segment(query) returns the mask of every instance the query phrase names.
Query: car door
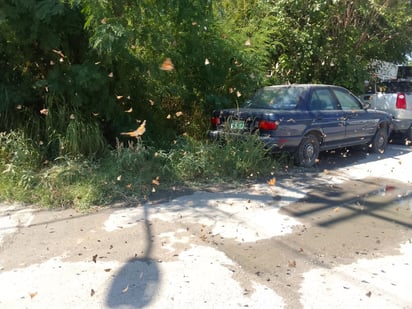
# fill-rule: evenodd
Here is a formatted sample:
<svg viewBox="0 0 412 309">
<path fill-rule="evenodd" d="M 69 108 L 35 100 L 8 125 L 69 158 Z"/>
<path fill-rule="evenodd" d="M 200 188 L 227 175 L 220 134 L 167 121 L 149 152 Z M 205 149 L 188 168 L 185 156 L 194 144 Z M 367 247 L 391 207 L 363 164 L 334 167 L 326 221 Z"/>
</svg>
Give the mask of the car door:
<svg viewBox="0 0 412 309">
<path fill-rule="evenodd" d="M 344 89 L 338 88 L 334 88 L 333 91 L 344 114 L 346 130 L 346 134 L 345 139 L 348 144 L 360 144 L 364 140 L 368 140 L 375 134 L 378 120 L 372 117 L 371 116 L 366 109 L 364 109 L 361 102 L 353 95 L 349 92 Z"/>
<path fill-rule="evenodd" d="M 331 148 L 340 144 L 344 140 L 346 135 L 345 128 L 345 122 L 344 111 L 341 110 L 337 103 L 336 98 L 328 87 L 320 88 L 322 87 L 317 87 L 312 92 L 311 98 L 309 102 L 309 109 L 313 120 L 312 127 L 320 129 L 324 134 L 322 148 Z"/>
</svg>

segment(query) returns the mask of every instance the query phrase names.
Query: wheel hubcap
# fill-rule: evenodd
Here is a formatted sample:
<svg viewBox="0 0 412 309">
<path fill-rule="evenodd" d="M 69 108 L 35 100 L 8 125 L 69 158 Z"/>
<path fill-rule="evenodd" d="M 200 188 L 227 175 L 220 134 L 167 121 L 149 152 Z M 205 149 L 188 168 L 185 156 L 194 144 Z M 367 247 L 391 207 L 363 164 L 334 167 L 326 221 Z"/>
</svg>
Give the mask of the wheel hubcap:
<svg viewBox="0 0 412 309">
<path fill-rule="evenodd" d="M 313 145 L 309 144 L 307 146 L 306 144 L 304 156 L 308 159 L 312 159 L 312 158 L 314 154 L 314 149 Z"/>
</svg>

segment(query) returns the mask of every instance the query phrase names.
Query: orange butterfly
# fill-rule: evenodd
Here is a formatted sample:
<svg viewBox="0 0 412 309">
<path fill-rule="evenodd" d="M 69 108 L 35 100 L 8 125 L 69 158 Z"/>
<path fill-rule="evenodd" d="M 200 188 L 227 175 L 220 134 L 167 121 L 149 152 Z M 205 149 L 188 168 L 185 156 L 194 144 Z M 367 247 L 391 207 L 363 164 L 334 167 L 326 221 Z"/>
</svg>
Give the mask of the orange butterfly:
<svg viewBox="0 0 412 309">
<path fill-rule="evenodd" d="M 174 70 L 174 67 L 173 63 L 172 63 L 170 58 L 166 58 L 163 63 L 161 67 L 159 68 L 162 70 L 166 71 L 170 71 Z"/>
<path fill-rule="evenodd" d="M 134 131 L 128 132 L 123 132 L 119 134 L 124 135 L 125 135 L 129 136 L 134 137 L 139 140 L 143 134 L 144 134 L 146 130 L 145 126 L 146 124 L 146 120 L 144 120 L 140 126 Z"/>
</svg>

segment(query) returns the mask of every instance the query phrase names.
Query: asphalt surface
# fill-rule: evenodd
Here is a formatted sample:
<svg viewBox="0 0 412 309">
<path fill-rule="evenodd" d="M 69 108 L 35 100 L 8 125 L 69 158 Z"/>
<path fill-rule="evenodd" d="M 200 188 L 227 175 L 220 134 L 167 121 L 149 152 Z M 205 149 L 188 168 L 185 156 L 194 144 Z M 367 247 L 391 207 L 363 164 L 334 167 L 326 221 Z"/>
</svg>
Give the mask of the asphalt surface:
<svg viewBox="0 0 412 309">
<path fill-rule="evenodd" d="M 321 154 L 319 165 L 310 169 L 292 168 L 287 172 L 265 182 L 228 190 L 205 190 L 160 201 L 155 199 L 145 204 L 117 205 L 86 214 L 70 210 L 45 210 L 18 204 L 0 204 L 0 308 L 321 308 L 412 308 L 412 282 L 409 277 L 412 271 L 412 146 L 393 143 L 384 155 L 368 154 L 361 150 L 339 151 Z"/>
</svg>

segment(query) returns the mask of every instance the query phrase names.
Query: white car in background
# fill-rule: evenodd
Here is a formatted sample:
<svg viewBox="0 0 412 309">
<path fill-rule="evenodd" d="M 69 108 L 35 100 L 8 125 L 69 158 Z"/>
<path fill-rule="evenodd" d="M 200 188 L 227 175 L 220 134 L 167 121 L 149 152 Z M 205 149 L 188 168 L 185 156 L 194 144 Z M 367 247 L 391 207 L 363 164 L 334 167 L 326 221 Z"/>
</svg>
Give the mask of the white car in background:
<svg viewBox="0 0 412 309">
<path fill-rule="evenodd" d="M 360 97 L 363 102 L 369 104 L 372 109 L 382 110 L 385 111 L 391 115 L 393 119 L 393 133 L 398 133 L 403 134 L 408 138 L 410 143 L 412 140 L 412 79 L 399 79 L 395 80 L 390 80 L 378 82 L 370 92 L 362 95 Z"/>
</svg>

